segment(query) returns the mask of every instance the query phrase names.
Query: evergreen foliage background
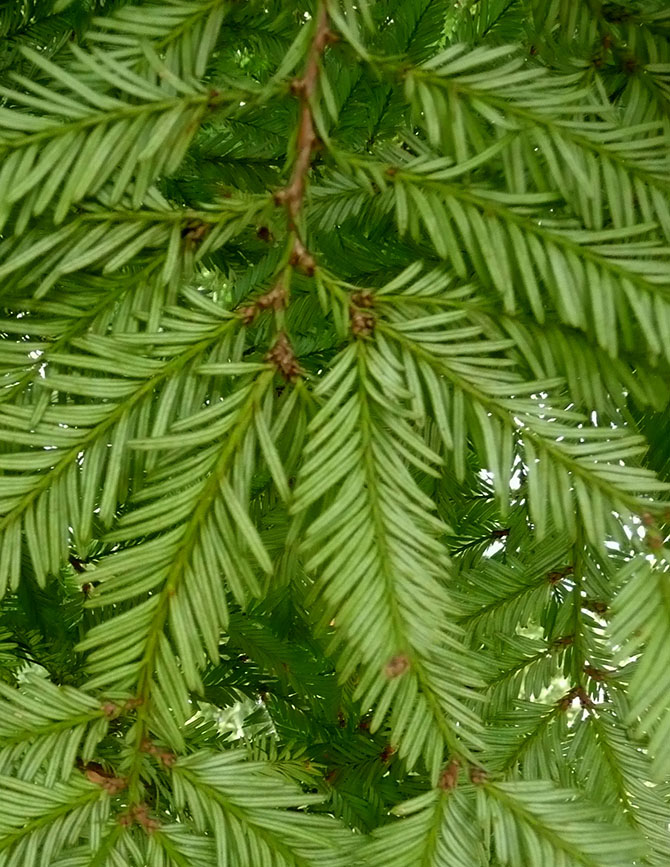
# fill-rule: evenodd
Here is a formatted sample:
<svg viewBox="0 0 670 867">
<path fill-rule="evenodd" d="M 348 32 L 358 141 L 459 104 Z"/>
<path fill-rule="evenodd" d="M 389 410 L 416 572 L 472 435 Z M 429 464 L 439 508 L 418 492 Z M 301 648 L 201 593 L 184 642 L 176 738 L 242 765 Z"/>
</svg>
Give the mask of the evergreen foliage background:
<svg viewBox="0 0 670 867">
<path fill-rule="evenodd" d="M 625 867 L 670 864 L 670 569 L 668 561 L 670 294 L 670 13 L 664 1 L 553 0 L 253 0 L 11 1 L 0 12 L 0 867 L 490 867 Z"/>
</svg>

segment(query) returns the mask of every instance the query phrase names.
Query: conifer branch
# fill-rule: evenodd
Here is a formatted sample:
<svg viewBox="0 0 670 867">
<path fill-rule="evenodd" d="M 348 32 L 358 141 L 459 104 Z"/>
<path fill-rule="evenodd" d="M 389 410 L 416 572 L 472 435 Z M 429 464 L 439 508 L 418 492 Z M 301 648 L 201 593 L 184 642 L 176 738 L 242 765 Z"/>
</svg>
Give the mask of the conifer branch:
<svg viewBox="0 0 670 867">
<path fill-rule="evenodd" d="M 46 19 L 27 1 L 0 12 L 0 98 L 0 596 L 0 862 L 61 866 L 250 864 L 256 867 L 492 867 L 670 865 L 670 589 L 664 492 L 670 488 L 670 316 L 667 106 L 669 13 L 655 0 L 631 15 L 618 3 L 535 0 L 476 2 L 317 0 L 304 4 L 193 0 L 56 3 Z"/>
</svg>

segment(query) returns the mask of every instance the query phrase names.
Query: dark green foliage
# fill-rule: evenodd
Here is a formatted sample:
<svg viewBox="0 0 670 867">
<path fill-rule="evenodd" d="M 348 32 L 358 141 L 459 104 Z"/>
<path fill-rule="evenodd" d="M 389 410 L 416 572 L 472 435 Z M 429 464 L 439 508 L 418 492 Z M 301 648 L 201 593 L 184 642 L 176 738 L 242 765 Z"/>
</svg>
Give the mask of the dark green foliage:
<svg viewBox="0 0 670 867">
<path fill-rule="evenodd" d="M 666 867 L 670 862 L 670 575 L 665 544 L 670 518 L 670 246 L 670 14 L 665 3 L 556 0 L 303 0 L 31 1 L 0 6 L 0 867 Z"/>
</svg>

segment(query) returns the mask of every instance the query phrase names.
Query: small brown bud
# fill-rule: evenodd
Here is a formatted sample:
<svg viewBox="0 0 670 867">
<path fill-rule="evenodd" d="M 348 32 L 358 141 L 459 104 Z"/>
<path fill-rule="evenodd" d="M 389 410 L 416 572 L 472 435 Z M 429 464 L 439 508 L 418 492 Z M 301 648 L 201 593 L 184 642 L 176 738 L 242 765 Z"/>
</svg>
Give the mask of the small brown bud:
<svg viewBox="0 0 670 867">
<path fill-rule="evenodd" d="M 286 307 L 286 291 L 282 284 L 278 283 L 270 290 L 256 300 L 255 305 L 258 309 L 272 309 L 276 311 Z"/>
<path fill-rule="evenodd" d="M 300 376 L 302 372 L 294 353 L 293 349 L 285 333 L 281 332 L 278 336 L 273 347 L 266 355 L 266 360 L 274 365 L 278 372 L 286 379 L 290 381 Z"/>
<path fill-rule="evenodd" d="M 104 715 L 111 719 L 117 717 L 122 709 L 112 702 L 108 701 L 102 704 L 102 710 Z"/>
<path fill-rule="evenodd" d="M 351 299 L 351 304 L 349 312 L 352 331 L 356 337 L 367 337 L 373 332 L 375 325 L 375 319 L 374 315 L 370 310 L 374 305 L 374 297 L 370 292 L 363 290 L 352 294 Z"/>
<path fill-rule="evenodd" d="M 352 331 L 356 337 L 367 337 L 373 332 L 375 325 L 375 319 L 374 315 L 358 310 L 354 308 L 350 308 L 350 319 Z"/>
<path fill-rule="evenodd" d="M 556 704 L 560 710 L 566 710 L 570 708 L 576 696 L 574 690 L 571 690 L 558 700 Z"/>
<path fill-rule="evenodd" d="M 133 820 L 144 829 L 147 834 L 153 833 L 160 828 L 160 823 L 155 819 L 149 816 L 148 806 L 143 803 L 135 806 L 131 809 L 131 812 Z"/>
<path fill-rule="evenodd" d="M 370 308 L 374 306 L 374 296 L 368 291 L 362 290 L 351 295 L 351 301 L 354 306 L 362 308 Z"/>
<path fill-rule="evenodd" d="M 181 232 L 181 237 L 186 241 L 186 246 L 192 248 L 198 246 L 210 232 L 212 228 L 211 224 L 195 220 L 188 222 Z"/>
<path fill-rule="evenodd" d="M 485 770 L 481 768 L 476 766 L 471 766 L 469 774 L 471 782 L 475 785 L 480 785 L 486 782 L 487 778 L 487 774 Z"/>
<path fill-rule="evenodd" d="M 590 708 L 594 707 L 594 702 L 584 688 L 581 686 L 576 689 L 576 696 L 579 700 L 582 707 Z"/>
<path fill-rule="evenodd" d="M 509 528 L 501 528 L 492 530 L 491 535 L 491 539 L 498 539 L 505 538 L 509 536 L 510 530 Z"/>
<path fill-rule="evenodd" d="M 90 762 L 82 767 L 83 772 L 87 779 L 92 783 L 99 786 L 110 794 L 116 794 L 126 788 L 127 783 L 126 779 L 122 777 L 117 777 L 112 773 L 106 771 L 103 766 L 96 762 Z"/>
<path fill-rule="evenodd" d="M 592 679 L 598 682 L 601 682 L 606 680 L 608 676 L 607 672 L 603 670 L 589 665 L 584 665 L 584 672 Z"/>
<path fill-rule="evenodd" d="M 585 600 L 583 604 L 585 608 L 592 611 L 597 614 L 601 615 L 605 614 L 608 610 L 608 604 L 605 602 L 597 600 Z"/>
<path fill-rule="evenodd" d="M 556 570 L 552 571 L 547 574 L 547 579 L 550 584 L 555 584 L 562 580 L 567 576 L 574 573 L 574 568 L 571 564 L 561 569 Z"/>
<path fill-rule="evenodd" d="M 388 762 L 392 756 L 396 751 L 396 747 L 390 744 L 385 747 L 380 754 L 380 759 L 382 763 Z"/>
<path fill-rule="evenodd" d="M 557 707 L 562 710 L 567 710 L 572 704 L 575 699 L 578 699 L 582 707 L 590 708 L 594 707 L 594 703 L 586 691 L 583 686 L 579 685 L 574 687 L 564 696 L 557 702 Z"/>
<path fill-rule="evenodd" d="M 645 536 L 645 540 L 649 549 L 653 551 L 661 550 L 664 546 L 664 538 L 657 530 L 649 530 Z"/>
<path fill-rule="evenodd" d="M 399 654 L 390 659 L 384 668 L 384 674 L 389 679 L 394 679 L 404 674 L 410 668 L 410 662 L 407 656 L 403 654 Z"/>
<path fill-rule="evenodd" d="M 298 267 L 309 276 L 313 275 L 316 268 L 316 262 L 313 256 L 307 250 L 299 239 L 296 239 L 288 262 L 294 267 Z"/>
<path fill-rule="evenodd" d="M 256 305 L 251 305 L 240 309 L 239 313 L 242 320 L 245 325 L 250 325 L 254 320 L 258 311 Z"/>
<path fill-rule="evenodd" d="M 451 790 L 455 788 L 457 784 L 460 770 L 459 763 L 457 760 L 452 760 L 442 773 L 438 784 L 441 789 L 445 790 Z"/>
</svg>

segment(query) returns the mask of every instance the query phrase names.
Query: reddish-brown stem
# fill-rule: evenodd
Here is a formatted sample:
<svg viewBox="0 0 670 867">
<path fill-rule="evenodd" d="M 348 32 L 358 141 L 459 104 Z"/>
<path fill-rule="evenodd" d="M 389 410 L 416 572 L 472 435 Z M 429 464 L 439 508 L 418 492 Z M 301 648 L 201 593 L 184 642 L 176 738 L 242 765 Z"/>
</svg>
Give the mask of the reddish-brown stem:
<svg viewBox="0 0 670 867">
<path fill-rule="evenodd" d="M 325 4 L 321 3 L 317 14 L 315 34 L 309 52 L 303 76 L 292 81 L 292 91 L 300 99 L 300 114 L 296 146 L 297 152 L 289 184 L 277 193 L 276 201 L 286 207 L 290 228 L 294 231 L 302 208 L 307 182 L 307 177 L 312 161 L 312 155 L 318 144 L 311 104 L 312 98 L 317 88 L 321 57 L 327 44 L 336 40 L 335 34 L 330 30 L 328 14 Z"/>
</svg>

